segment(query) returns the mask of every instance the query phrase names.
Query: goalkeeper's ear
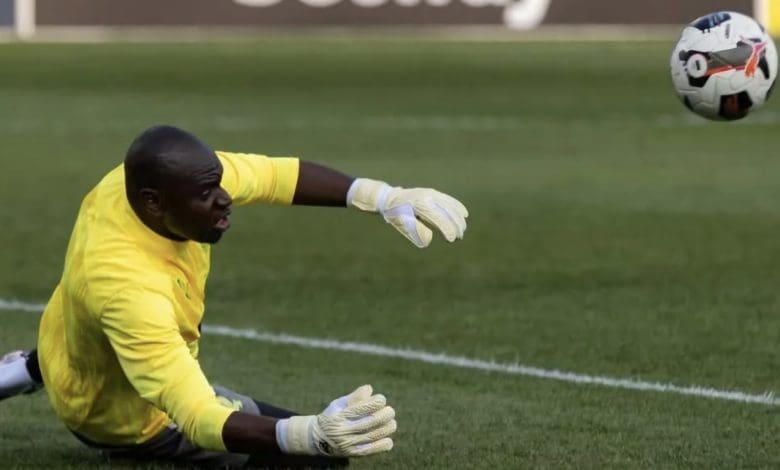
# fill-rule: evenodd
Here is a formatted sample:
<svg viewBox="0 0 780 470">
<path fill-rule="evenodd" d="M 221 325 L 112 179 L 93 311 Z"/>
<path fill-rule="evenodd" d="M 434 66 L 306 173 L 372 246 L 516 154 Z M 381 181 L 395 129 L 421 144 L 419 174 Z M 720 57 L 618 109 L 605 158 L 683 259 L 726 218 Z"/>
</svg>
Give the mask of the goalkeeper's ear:
<svg viewBox="0 0 780 470">
<path fill-rule="evenodd" d="M 141 206 L 146 213 L 155 218 L 162 217 L 164 210 L 162 196 L 158 190 L 150 188 L 141 188 L 138 193 L 138 198 Z"/>
</svg>

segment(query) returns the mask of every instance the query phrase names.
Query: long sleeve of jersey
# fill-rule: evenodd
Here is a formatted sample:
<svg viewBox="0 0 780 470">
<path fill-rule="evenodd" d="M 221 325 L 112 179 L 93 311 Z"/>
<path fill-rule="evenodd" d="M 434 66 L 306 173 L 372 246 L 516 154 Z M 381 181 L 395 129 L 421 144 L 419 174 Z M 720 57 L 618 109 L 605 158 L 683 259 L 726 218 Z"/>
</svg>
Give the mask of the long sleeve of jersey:
<svg viewBox="0 0 780 470">
<path fill-rule="evenodd" d="M 234 410 L 221 405 L 198 363 L 191 355 L 187 344 L 180 334 L 172 304 L 165 296 L 139 287 L 123 290 L 106 303 L 101 316 L 101 325 L 126 377 L 140 396 L 168 414 L 190 440 L 197 445 L 206 449 L 225 451 L 225 446 L 222 439 L 222 429 L 227 418 Z"/>
<path fill-rule="evenodd" d="M 242 205 L 254 203 L 267 203 L 289 205 L 292 201 L 298 180 L 299 162 L 298 158 L 280 157 L 268 157 L 263 155 L 239 153 L 232 153 L 219 151 L 215 152 L 223 166 L 223 172 L 222 185 L 233 199 L 235 205 Z"/>
</svg>

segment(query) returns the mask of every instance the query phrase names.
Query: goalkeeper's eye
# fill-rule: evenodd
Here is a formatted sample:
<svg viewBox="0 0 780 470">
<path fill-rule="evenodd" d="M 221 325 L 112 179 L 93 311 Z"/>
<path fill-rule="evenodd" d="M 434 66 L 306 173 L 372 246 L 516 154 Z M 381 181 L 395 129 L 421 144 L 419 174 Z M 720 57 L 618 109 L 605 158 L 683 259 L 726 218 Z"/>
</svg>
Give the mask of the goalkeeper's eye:
<svg viewBox="0 0 780 470">
<path fill-rule="evenodd" d="M 211 188 L 204 190 L 200 195 L 201 199 L 204 200 L 208 199 L 210 197 L 212 190 Z"/>
</svg>

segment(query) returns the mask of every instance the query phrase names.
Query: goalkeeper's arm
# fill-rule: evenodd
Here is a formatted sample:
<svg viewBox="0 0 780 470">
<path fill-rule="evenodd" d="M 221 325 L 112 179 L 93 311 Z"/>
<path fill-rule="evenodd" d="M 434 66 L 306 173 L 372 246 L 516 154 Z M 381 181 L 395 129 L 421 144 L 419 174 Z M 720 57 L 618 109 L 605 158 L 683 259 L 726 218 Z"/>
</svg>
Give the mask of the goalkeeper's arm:
<svg viewBox="0 0 780 470">
<path fill-rule="evenodd" d="M 346 206 L 369 212 L 378 213 L 391 225 L 417 247 L 424 248 L 430 244 L 433 232 L 431 228 L 438 229 L 449 243 L 463 238 L 466 227 L 467 210 L 461 202 L 451 196 L 432 189 L 392 187 L 385 182 L 363 178 L 354 178 L 327 167 L 300 160 L 298 179 L 292 203 L 299 205 L 334 206 Z"/>
</svg>

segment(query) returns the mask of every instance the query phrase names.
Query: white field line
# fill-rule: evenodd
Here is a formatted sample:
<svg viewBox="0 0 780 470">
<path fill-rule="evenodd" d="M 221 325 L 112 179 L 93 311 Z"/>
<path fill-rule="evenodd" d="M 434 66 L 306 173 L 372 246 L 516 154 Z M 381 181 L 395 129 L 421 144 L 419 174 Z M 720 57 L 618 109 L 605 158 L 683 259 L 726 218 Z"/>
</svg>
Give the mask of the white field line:
<svg viewBox="0 0 780 470">
<path fill-rule="evenodd" d="M 721 390 L 698 386 L 680 386 L 669 383 L 649 382 L 631 379 L 589 375 L 552 369 L 546 369 L 515 363 L 500 363 L 463 357 L 432 353 L 420 350 L 392 348 L 374 344 L 354 342 L 345 342 L 328 339 L 313 338 L 284 334 L 262 332 L 251 329 L 241 329 L 218 325 L 204 325 L 202 330 L 204 334 L 246 339 L 266 343 L 292 345 L 312 349 L 349 352 L 407 360 L 445 366 L 554 380 L 565 382 L 639 391 L 650 391 L 721 400 L 776 406 L 780 406 L 780 400 L 771 392 L 760 394 L 752 394 L 737 390 Z M 40 313 L 44 306 L 20 301 L 0 299 L 0 310 L 33 312 Z"/>
<path fill-rule="evenodd" d="M 0 310 L 13 311 L 19 311 L 41 313 L 46 306 L 43 304 L 35 304 L 23 302 L 15 300 L 8 300 L 0 298 Z"/>
</svg>

